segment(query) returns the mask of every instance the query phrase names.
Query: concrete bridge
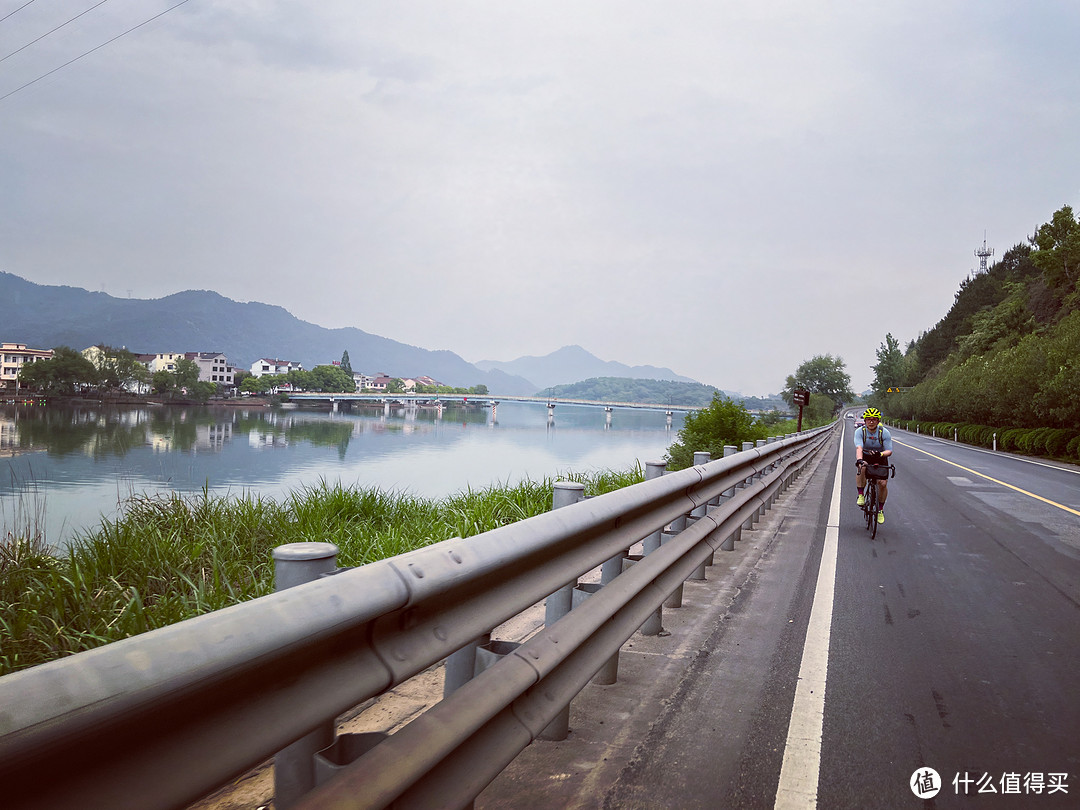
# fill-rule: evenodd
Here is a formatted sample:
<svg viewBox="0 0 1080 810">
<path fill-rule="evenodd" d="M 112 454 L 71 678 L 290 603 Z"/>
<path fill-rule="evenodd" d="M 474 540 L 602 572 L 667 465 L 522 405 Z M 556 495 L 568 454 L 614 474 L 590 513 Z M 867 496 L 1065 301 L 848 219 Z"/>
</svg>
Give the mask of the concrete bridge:
<svg viewBox="0 0 1080 810">
<path fill-rule="evenodd" d="M 305 392 L 289 394 L 289 400 L 295 402 L 326 402 L 336 408 L 341 403 L 360 402 L 390 404 L 395 403 L 439 406 L 451 403 L 473 404 L 495 407 L 501 402 L 518 402 L 545 403 L 550 410 L 560 404 L 568 404 L 604 408 L 609 411 L 616 408 L 652 410 L 668 412 L 689 412 L 701 410 L 703 406 L 671 405 L 648 403 L 616 402 L 581 399 L 504 395 L 388 393 L 342 393 Z"/>
</svg>

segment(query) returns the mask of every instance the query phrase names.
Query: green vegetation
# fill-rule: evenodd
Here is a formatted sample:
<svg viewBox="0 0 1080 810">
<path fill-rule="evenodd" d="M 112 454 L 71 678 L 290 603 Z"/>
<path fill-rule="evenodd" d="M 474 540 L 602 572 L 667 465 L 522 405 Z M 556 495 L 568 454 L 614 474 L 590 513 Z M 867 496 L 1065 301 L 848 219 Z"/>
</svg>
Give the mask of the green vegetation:
<svg viewBox="0 0 1080 810">
<path fill-rule="evenodd" d="M 800 365 L 794 374 L 788 376 L 781 395 L 785 402 L 792 406 L 795 389 L 802 389 L 829 399 L 832 403 L 830 414 L 846 402 L 855 400 L 855 394 L 850 390 L 851 379 L 845 370 L 845 364 L 842 358 L 829 355 L 817 355 Z"/>
<path fill-rule="evenodd" d="M 283 503 L 247 496 L 154 497 L 133 497 L 124 505 L 121 516 L 77 537 L 61 557 L 49 553 L 31 518 L 19 535 L 0 539 L 0 674 L 5 674 L 267 594 L 272 591 L 272 548 L 295 541 L 328 541 L 339 545 L 339 566 L 354 566 L 389 557 L 455 536 L 468 537 L 550 510 L 554 479 L 466 491 L 437 501 L 374 489 L 322 484 L 295 492 Z M 588 495 L 600 494 L 644 480 L 640 466 L 626 471 L 561 476 L 584 484 Z"/>
<path fill-rule="evenodd" d="M 772 413 L 756 419 L 743 404 L 726 398 L 716 393 L 708 407 L 687 416 L 677 435 L 677 440 L 669 448 L 665 458 L 669 470 L 683 469 L 693 465 L 694 452 L 708 451 L 714 460 L 723 457 L 725 444 L 742 448 L 742 443 L 795 432 L 798 424 L 793 420 L 785 420 Z M 832 418 L 832 402 L 823 396 L 826 417 L 815 421 L 804 416 L 803 428 L 828 423 Z"/>
<path fill-rule="evenodd" d="M 567 399 L 582 399 L 611 402 L 625 402 L 703 407 L 709 404 L 715 394 L 719 393 L 715 387 L 696 383 L 611 377 L 589 379 L 571 384 L 557 386 L 538 392 L 536 396 L 548 396 Z"/>
<path fill-rule="evenodd" d="M 1025 243 L 1016 245 L 985 273 L 979 273 L 963 281 L 945 318 L 900 352 L 897 340 L 888 333 L 878 352 L 871 402 L 900 423 L 963 425 L 965 435 L 977 436 L 998 431 L 999 440 L 1010 431 L 1043 429 L 1065 431 L 1048 444 L 1035 440 L 1020 442 L 1013 433 L 1003 448 L 1076 460 L 1080 457 L 1070 439 L 1062 444 L 1062 436 L 1073 434 L 1080 423 L 1080 397 L 1075 396 L 1080 369 L 1080 225 L 1070 206 L 1064 206 Z M 889 388 L 911 388 L 901 393 L 888 393 Z"/>
</svg>

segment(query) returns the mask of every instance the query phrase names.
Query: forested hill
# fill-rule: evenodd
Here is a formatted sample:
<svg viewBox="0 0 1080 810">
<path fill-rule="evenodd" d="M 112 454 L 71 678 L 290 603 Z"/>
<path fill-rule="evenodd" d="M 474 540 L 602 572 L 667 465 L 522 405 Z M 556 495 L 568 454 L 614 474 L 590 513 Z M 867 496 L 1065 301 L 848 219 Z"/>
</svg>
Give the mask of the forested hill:
<svg viewBox="0 0 1080 810">
<path fill-rule="evenodd" d="M 743 398 L 700 383 L 690 383 L 661 380 L 624 378 L 620 377 L 598 377 L 567 385 L 557 386 L 538 392 L 538 396 L 549 396 L 568 399 L 585 399 L 612 402 L 631 402 L 663 405 L 706 406 L 711 402 L 714 394 L 718 393 L 723 397 L 741 399 L 748 409 L 768 410 L 786 407 L 781 399 L 766 400 L 755 397 Z"/>
<path fill-rule="evenodd" d="M 875 365 L 875 397 L 897 418 L 963 422 L 996 426 L 1076 428 L 1080 423 L 1080 397 L 1076 396 L 1080 377 L 1080 223 L 1067 205 L 1040 227 L 1029 241 L 1010 248 L 987 271 L 968 278 L 961 285 L 946 316 L 902 351 L 891 334 L 878 351 L 879 364 Z M 888 387 L 914 386 L 905 394 L 886 394 Z"/>
</svg>

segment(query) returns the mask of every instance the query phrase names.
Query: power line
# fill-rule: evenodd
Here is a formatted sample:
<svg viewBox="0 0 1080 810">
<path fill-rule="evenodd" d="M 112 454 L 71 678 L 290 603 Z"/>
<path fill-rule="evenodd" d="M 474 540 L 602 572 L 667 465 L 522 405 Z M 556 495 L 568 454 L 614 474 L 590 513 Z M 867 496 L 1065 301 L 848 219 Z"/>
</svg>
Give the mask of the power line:
<svg viewBox="0 0 1080 810">
<path fill-rule="evenodd" d="M 10 53 L 0 59 L 0 63 L 20 52 L 81 17 L 108 1 L 109 0 L 101 0 L 99 2 L 74 17 L 59 25 L 25 45 Z"/>
<path fill-rule="evenodd" d="M 63 64 L 28 82 L 0 97 L 1 102 L 24 89 L 59 71 L 128 34 L 163 16 L 182 5 L 186 4 L 190 0 L 179 0 L 181 1 L 145 21 L 115 36 L 103 43 L 85 52 Z"/>
<path fill-rule="evenodd" d="M 26 3 L 10 12 L 6 15 L 4 17 L 0 18 L 0 22 L 2 22 L 8 18 L 29 5 L 35 1 L 33 0 L 29 0 Z"/>
</svg>

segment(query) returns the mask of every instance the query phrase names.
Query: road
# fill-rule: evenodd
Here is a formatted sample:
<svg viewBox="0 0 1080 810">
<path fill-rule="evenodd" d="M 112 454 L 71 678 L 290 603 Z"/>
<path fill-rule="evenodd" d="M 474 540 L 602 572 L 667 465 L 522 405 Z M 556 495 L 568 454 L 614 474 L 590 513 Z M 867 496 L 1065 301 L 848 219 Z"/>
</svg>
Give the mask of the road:
<svg viewBox="0 0 1080 810">
<path fill-rule="evenodd" d="M 719 560 L 710 582 L 687 588 L 683 610 L 665 613 L 666 640 L 635 638 L 622 657 L 630 683 L 590 688 L 573 705 L 569 741 L 531 745 L 476 803 L 480 809 L 512 806 L 625 808 L 1041 808 L 1080 807 L 1080 469 L 990 452 L 894 430 L 896 477 L 890 484 L 885 523 L 872 541 L 855 503 L 852 426 L 846 419 L 845 434 L 766 526 L 745 535 L 738 551 Z M 933 798 L 917 797 L 911 783 L 922 791 L 930 780 L 939 791 Z"/>
</svg>

